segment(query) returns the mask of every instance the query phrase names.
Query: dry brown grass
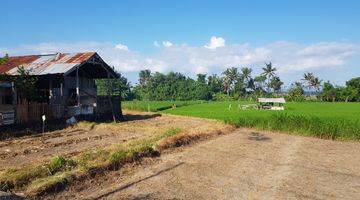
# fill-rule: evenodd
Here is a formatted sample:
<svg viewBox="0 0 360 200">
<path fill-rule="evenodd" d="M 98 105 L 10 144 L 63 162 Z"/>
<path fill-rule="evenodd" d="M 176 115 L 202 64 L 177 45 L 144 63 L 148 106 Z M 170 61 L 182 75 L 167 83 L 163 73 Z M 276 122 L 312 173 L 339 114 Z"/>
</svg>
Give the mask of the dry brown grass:
<svg viewBox="0 0 360 200">
<path fill-rule="evenodd" d="M 235 129 L 234 127 L 230 126 L 226 126 L 223 128 L 218 130 L 214 130 L 209 132 L 204 132 L 194 131 L 196 132 L 190 134 L 186 133 L 184 133 L 170 137 L 165 138 L 158 143 L 156 147 L 159 151 L 171 148 L 183 146 L 196 142 L 200 140 L 208 139 L 212 137 L 229 133 Z"/>
<path fill-rule="evenodd" d="M 68 156 L 64 157 L 60 156 L 39 164 L 33 163 L 29 166 L 21 167 L 16 169 L 10 168 L 0 174 L 0 185 L 3 190 L 9 189 L 25 193 L 32 196 L 52 191 L 56 191 L 62 188 L 67 184 L 75 180 L 80 180 L 88 174 L 109 170 L 117 169 L 126 163 L 137 161 L 144 157 L 157 156 L 162 150 L 190 144 L 200 140 L 231 132 L 235 127 L 217 121 L 194 118 L 170 116 L 167 115 L 153 119 L 149 119 L 124 123 L 101 123 L 81 122 L 74 126 L 65 129 L 66 132 L 72 134 L 79 132 L 83 134 L 88 134 L 93 137 L 97 136 L 96 133 L 103 133 L 105 130 L 113 135 L 118 135 L 125 131 L 128 135 L 132 131 L 143 132 L 143 137 L 135 137 L 129 140 L 112 141 L 112 143 L 104 147 L 98 146 L 94 149 L 89 149 L 78 154 Z M 61 144 L 67 144 L 65 141 Z M 65 138 L 69 137 L 65 134 Z"/>
</svg>

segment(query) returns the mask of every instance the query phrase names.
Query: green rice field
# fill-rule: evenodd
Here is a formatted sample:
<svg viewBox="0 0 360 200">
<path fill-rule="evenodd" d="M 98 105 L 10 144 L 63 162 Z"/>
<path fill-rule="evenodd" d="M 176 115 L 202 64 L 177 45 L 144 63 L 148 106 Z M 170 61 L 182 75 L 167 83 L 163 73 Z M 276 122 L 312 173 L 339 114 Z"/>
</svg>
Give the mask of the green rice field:
<svg viewBox="0 0 360 200">
<path fill-rule="evenodd" d="M 242 110 L 241 105 L 249 104 L 249 102 L 234 101 L 226 102 L 173 102 L 169 101 L 159 102 L 145 102 L 137 101 L 136 106 L 130 107 L 134 102 L 123 102 L 123 108 L 139 110 L 143 110 L 149 106 L 153 108 L 149 111 L 159 111 L 165 113 L 178 115 L 191 116 L 221 120 L 239 127 L 252 127 L 267 130 L 274 130 L 291 133 L 329 139 L 350 140 L 360 140 L 360 103 L 349 103 L 307 102 L 289 102 L 285 104 L 285 111 L 258 110 L 252 109 Z M 178 104 L 175 109 L 170 105 Z"/>
</svg>

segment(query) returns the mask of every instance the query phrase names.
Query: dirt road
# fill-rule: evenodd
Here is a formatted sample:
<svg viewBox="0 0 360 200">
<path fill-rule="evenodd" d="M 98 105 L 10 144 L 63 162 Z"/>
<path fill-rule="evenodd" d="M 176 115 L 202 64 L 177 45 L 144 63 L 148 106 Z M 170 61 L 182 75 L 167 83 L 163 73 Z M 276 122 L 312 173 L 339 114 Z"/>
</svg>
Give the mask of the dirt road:
<svg viewBox="0 0 360 200">
<path fill-rule="evenodd" d="M 68 191 L 58 194 L 57 198 L 106 199 L 360 199 L 360 144 L 356 142 L 340 142 L 275 133 L 256 132 L 246 129 L 239 129 L 233 133 L 226 135 L 188 147 L 174 153 L 162 155 L 158 161 L 145 167 L 139 167 L 136 172 L 125 175 L 118 172 L 113 172 L 102 178 L 100 182 L 92 181 L 70 192 Z"/>
</svg>

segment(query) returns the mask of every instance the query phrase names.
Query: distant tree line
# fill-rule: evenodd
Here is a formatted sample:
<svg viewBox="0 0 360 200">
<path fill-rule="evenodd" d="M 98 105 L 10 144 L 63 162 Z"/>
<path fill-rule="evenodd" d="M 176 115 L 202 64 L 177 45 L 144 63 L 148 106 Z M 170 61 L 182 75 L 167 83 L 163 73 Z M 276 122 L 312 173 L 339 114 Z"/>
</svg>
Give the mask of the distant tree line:
<svg viewBox="0 0 360 200">
<path fill-rule="evenodd" d="M 312 73 L 305 73 L 302 79 L 294 82 L 288 90 L 282 90 L 284 84 L 277 74 L 277 70 L 271 62 L 265 64 L 260 74 L 253 76 L 253 70 L 248 67 L 237 68 L 233 67 L 228 68 L 219 75 L 215 74 L 209 76 L 205 74 L 197 74 L 196 80 L 177 72 L 172 72 L 165 74 L 157 72 L 153 73 L 149 70 L 143 70 L 139 72 L 139 79 L 138 84 L 128 90 L 128 100 L 134 99 L 143 100 L 234 100 L 239 99 L 254 100 L 259 97 L 284 97 L 290 101 L 305 101 L 309 100 L 314 101 L 360 101 L 360 77 L 351 79 L 347 82 L 345 87 L 335 86 L 328 82 L 324 82 Z"/>
<path fill-rule="evenodd" d="M 322 100 L 327 101 L 335 101 L 356 102 L 360 102 L 360 77 L 355 78 L 351 79 L 350 80 L 346 82 L 346 86 L 335 86 L 328 81 L 324 83 L 322 92 L 319 95 Z"/>
<path fill-rule="evenodd" d="M 219 76 L 215 74 L 208 76 L 205 74 L 197 74 L 197 78 L 195 80 L 177 72 L 171 72 L 167 74 L 163 74 L 158 72 L 152 74 L 150 70 L 139 71 L 139 84 L 133 88 L 136 98 L 143 100 L 215 100 L 238 99 L 243 97 L 268 95 L 271 94 L 278 94 L 281 90 L 283 83 L 276 74 L 276 68 L 272 66 L 272 63 L 267 63 L 263 69 L 263 73 L 252 78 L 252 68 L 244 67 L 239 69 L 235 67 L 228 68 Z"/>
</svg>

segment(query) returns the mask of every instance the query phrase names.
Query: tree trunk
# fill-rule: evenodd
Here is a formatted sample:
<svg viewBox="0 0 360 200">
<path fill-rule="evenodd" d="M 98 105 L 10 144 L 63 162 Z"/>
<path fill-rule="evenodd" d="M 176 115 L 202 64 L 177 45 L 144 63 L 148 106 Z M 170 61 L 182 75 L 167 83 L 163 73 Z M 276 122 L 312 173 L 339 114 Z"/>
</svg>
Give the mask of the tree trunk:
<svg viewBox="0 0 360 200">
<path fill-rule="evenodd" d="M 123 118 L 122 107 L 122 89 L 120 89 L 119 92 L 119 103 L 120 103 L 119 107 L 120 111 L 119 110 L 120 114 L 119 112 L 120 116 L 119 115 L 120 119 L 121 120 L 125 119 Z"/>
</svg>

